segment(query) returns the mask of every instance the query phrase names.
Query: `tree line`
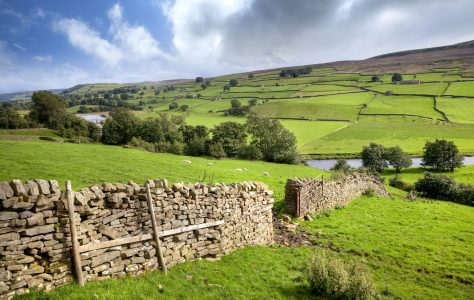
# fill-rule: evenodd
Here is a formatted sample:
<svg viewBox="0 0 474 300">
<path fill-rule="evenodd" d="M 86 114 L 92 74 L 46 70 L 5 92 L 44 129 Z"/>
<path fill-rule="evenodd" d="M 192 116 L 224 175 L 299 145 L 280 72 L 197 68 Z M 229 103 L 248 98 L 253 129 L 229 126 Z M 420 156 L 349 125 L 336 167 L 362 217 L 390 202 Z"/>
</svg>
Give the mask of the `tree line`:
<svg viewBox="0 0 474 300">
<path fill-rule="evenodd" d="M 253 113 L 249 114 L 245 124 L 230 121 L 221 123 L 210 129 L 202 125 L 194 126 L 186 124 L 184 117 L 161 114 L 156 118 L 150 118 L 146 120 L 140 120 L 129 110 L 121 108 L 113 111 L 103 125 L 102 132 L 102 142 L 106 144 L 119 145 L 128 145 L 154 152 L 165 152 L 195 156 L 210 156 L 216 158 L 235 158 L 294 164 L 299 162 L 299 155 L 296 149 L 296 137 L 277 120 L 263 117 Z"/>
<path fill-rule="evenodd" d="M 400 173 L 401 169 L 410 167 L 413 164 L 410 155 L 402 150 L 399 146 L 391 147 L 387 148 L 382 145 L 374 143 L 370 143 L 370 145 L 364 146 L 361 155 L 363 166 L 375 172 L 381 172 L 390 165 L 395 168 L 397 173 Z M 463 158 L 454 142 L 441 139 L 437 139 L 433 142 L 427 141 L 423 149 L 422 162 L 422 166 L 431 167 L 438 171 L 448 171 L 453 172 L 455 168 L 460 168 L 463 164 Z"/>
<path fill-rule="evenodd" d="M 26 116 L 22 116 L 10 107 L 3 105 L 0 109 L 0 128 L 16 129 L 19 128 L 32 128 L 45 127 L 56 130 L 60 136 L 67 138 L 78 138 L 89 139 L 93 141 L 100 141 L 100 128 L 96 125 L 86 121 L 66 111 L 66 99 L 47 91 L 39 91 L 32 94 L 32 104 L 30 112 Z"/>
</svg>

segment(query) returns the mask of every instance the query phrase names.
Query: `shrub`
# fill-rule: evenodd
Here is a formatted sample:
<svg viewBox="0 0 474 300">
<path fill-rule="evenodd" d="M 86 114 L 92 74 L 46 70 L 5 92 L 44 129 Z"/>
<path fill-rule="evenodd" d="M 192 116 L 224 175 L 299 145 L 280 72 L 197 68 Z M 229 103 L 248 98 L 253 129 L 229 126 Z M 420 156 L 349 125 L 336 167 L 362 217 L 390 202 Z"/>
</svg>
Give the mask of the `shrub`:
<svg viewBox="0 0 474 300">
<path fill-rule="evenodd" d="M 433 174 L 429 172 L 425 172 L 424 177 L 419 179 L 415 184 L 415 190 L 422 196 L 434 199 L 449 199 L 456 187 L 456 181 L 451 177 L 443 175 L 439 175 Z"/>
<path fill-rule="evenodd" d="M 425 172 L 424 177 L 419 179 L 415 184 L 415 190 L 422 196 L 434 199 L 445 200 L 467 205 L 474 206 L 474 186 L 465 184 L 457 184 L 455 180 L 451 177 L 443 175 L 437 175 L 429 172 Z"/>
<path fill-rule="evenodd" d="M 370 197 L 374 197 L 375 196 L 375 192 L 373 188 L 372 187 L 368 187 L 362 194 L 362 195 Z"/>
<path fill-rule="evenodd" d="M 458 203 L 467 205 L 474 206 L 474 186 L 461 183 L 456 187 L 455 194 L 455 198 L 458 199 Z"/>
<path fill-rule="evenodd" d="M 254 145 L 248 145 L 240 148 L 238 152 L 238 157 L 242 159 L 253 160 L 261 160 L 263 157 L 262 153 L 258 147 Z"/>
<path fill-rule="evenodd" d="M 357 263 L 347 264 L 340 260 L 324 252 L 320 254 L 314 254 L 309 260 L 306 268 L 305 277 L 312 292 L 317 296 L 321 296 L 350 299 L 368 299 L 377 295 L 376 290 L 371 276 L 363 266 Z"/>
<path fill-rule="evenodd" d="M 133 137 L 130 142 L 129 145 L 130 146 L 139 149 L 151 152 L 155 152 L 155 145 L 152 143 L 142 140 L 141 138 Z"/>
<path fill-rule="evenodd" d="M 184 150 L 184 146 L 182 143 L 178 142 L 173 143 L 167 142 L 160 142 L 155 145 L 155 151 L 158 152 L 163 152 L 170 153 L 178 155 L 182 155 Z"/>
<path fill-rule="evenodd" d="M 206 139 L 202 138 L 197 138 L 193 139 L 187 144 L 185 148 L 185 152 L 187 155 L 196 156 L 200 156 L 205 154 L 206 152 Z"/>
<path fill-rule="evenodd" d="M 401 179 L 401 176 L 397 174 L 396 176 L 390 178 L 389 181 L 389 185 L 396 188 L 409 192 L 413 190 L 414 189 L 413 185 L 410 184 L 405 182 Z"/>
<path fill-rule="evenodd" d="M 226 153 L 221 143 L 212 143 L 209 147 L 209 155 L 212 157 L 217 159 L 221 159 L 226 157 Z"/>
<path fill-rule="evenodd" d="M 352 171 L 352 169 L 345 159 L 339 158 L 336 163 L 331 169 L 331 171 L 338 172 L 339 172 L 345 175 L 350 174 Z"/>
<path fill-rule="evenodd" d="M 172 110 L 177 108 L 180 106 L 175 102 L 173 102 L 169 104 L 169 110 Z"/>
<path fill-rule="evenodd" d="M 338 180 L 342 179 L 347 175 L 344 172 L 331 170 L 331 172 L 330 179 L 333 180 Z"/>
</svg>

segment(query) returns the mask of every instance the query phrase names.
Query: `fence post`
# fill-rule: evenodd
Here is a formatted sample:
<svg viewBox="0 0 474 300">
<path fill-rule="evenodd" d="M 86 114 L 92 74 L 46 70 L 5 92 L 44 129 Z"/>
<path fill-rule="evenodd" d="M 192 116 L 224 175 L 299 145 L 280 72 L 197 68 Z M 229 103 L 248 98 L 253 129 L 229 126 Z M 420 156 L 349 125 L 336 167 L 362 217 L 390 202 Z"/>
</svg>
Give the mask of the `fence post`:
<svg viewBox="0 0 474 300">
<path fill-rule="evenodd" d="M 153 233 L 153 235 L 157 249 L 157 254 L 161 270 L 167 275 L 167 269 L 164 261 L 159 234 L 158 230 L 157 229 L 154 207 L 151 195 L 149 183 L 146 184 L 146 189 L 148 205 L 151 218 Z"/>
<path fill-rule="evenodd" d="M 74 196 L 72 190 L 71 183 L 68 179 L 66 182 L 67 207 L 68 211 L 70 228 L 72 247 L 73 260 L 76 278 L 80 286 L 84 286 L 84 279 L 82 273 L 82 267 L 80 254 L 79 249 L 79 243 L 77 237 L 76 225 L 74 211 Z"/>
<path fill-rule="evenodd" d="M 322 174 L 321 177 L 322 189 L 321 187 L 322 195 L 322 200 L 324 200 L 324 174 Z"/>
</svg>

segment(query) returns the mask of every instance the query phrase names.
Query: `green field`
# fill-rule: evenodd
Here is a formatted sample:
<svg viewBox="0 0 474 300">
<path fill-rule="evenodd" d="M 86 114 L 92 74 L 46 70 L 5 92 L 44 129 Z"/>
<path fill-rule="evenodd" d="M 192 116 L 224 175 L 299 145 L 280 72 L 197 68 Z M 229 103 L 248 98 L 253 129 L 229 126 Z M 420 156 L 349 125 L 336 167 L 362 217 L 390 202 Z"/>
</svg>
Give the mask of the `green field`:
<svg viewBox="0 0 474 300">
<path fill-rule="evenodd" d="M 437 107 L 446 114 L 450 121 L 458 123 L 474 123 L 474 99 L 470 98 L 460 98 L 438 97 L 437 100 Z"/>
<path fill-rule="evenodd" d="M 130 93 L 128 102 L 138 105 L 142 110 L 133 111 L 141 119 L 157 117 L 161 113 L 180 115 L 185 116 L 189 125 L 204 125 L 211 128 L 222 122 L 228 121 L 245 122 L 243 117 L 225 116 L 224 112 L 230 108 L 232 99 L 239 100 L 243 105 L 247 105 L 249 100 L 256 99 L 258 104 L 251 109 L 263 115 L 281 120 L 290 119 L 299 119 L 289 122 L 282 122 L 296 137 L 300 153 L 318 156 L 335 157 L 344 154 L 357 156 L 363 146 L 373 141 L 394 145 L 398 144 L 408 151 L 419 154 L 426 141 L 436 138 L 454 139 L 462 153 L 474 154 L 474 140 L 471 132 L 474 128 L 474 98 L 474 82 L 460 76 L 460 72 L 464 72 L 459 63 L 454 61 L 452 63 L 434 64 L 431 72 L 410 73 L 402 74 L 405 80 L 419 79 L 423 84 L 391 84 L 392 73 L 375 74 L 382 80 L 378 82 L 371 82 L 372 73 L 356 73 L 334 68 L 316 68 L 309 74 L 294 78 L 279 78 L 278 70 L 255 73 L 253 78 L 248 78 L 246 74 L 233 74 L 210 78 L 210 85 L 204 88 L 193 80 L 183 81 L 171 84 L 96 84 L 85 85 L 72 93 L 75 98 L 93 94 L 99 98 L 103 97 L 98 91 L 109 91 L 118 87 L 133 87 L 139 90 L 135 93 Z M 169 111 L 169 105 L 173 102 L 190 107 L 183 113 L 177 109 Z M 231 78 L 238 80 L 238 85 L 225 92 L 223 88 Z M 433 97 L 437 97 L 436 108 L 447 115 L 448 121 L 440 112 L 435 109 Z M 389 90 L 398 96 L 388 96 L 382 95 Z M 79 106 L 67 108 L 72 112 L 78 111 Z M 332 121 L 324 124 L 314 123 L 318 121 Z M 444 126 L 454 122 L 455 126 Z M 448 95 L 460 97 L 465 98 L 453 98 Z M 161 91 L 157 96 L 154 91 Z M 175 89 L 168 89 L 172 85 Z"/>
<path fill-rule="evenodd" d="M 188 262 L 171 268 L 167 277 L 157 271 L 139 277 L 90 283 L 82 288 L 75 285 L 68 285 L 47 293 L 35 293 L 18 298 L 31 299 L 45 298 L 52 299 L 103 299 L 126 298 L 151 299 L 163 296 L 169 299 L 212 299 L 221 298 L 244 299 L 308 299 L 312 298 L 306 286 L 298 279 L 306 261 L 314 251 L 319 252 L 325 249 L 345 260 L 358 260 L 367 265 L 374 278 L 382 299 L 472 299 L 474 278 L 474 208 L 443 201 L 427 201 L 423 199 L 412 202 L 399 199 L 361 197 L 344 208 L 318 215 L 314 221 L 300 221 L 303 229 L 314 235 L 313 239 L 321 246 L 315 247 L 247 247 L 237 251 L 217 262 L 201 261 Z M 276 206 L 281 207 L 286 179 L 290 177 L 315 177 L 322 172 L 308 167 L 233 160 L 218 160 L 153 153 L 113 146 L 86 144 L 64 144 L 42 141 L 0 141 L 0 180 L 13 179 L 56 178 L 63 184 L 64 180 L 71 179 L 74 189 L 105 181 L 114 182 L 126 182 L 131 179 L 139 183 L 149 178 L 166 178 L 171 181 L 179 180 L 195 182 L 202 178 L 204 170 L 217 181 L 231 182 L 249 180 L 265 181 L 275 192 Z M 461 181 L 473 179 L 474 166 L 452 173 Z M 422 175 L 420 169 L 409 169 L 402 172 L 403 177 Z M 238 172 L 235 168 L 248 168 L 243 172 Z M 184 159 L 192 160 L 191 164 L 184 163 Z M 54 157 L 54 167 L 51 167 L 51 157 Z M 270 176 L 263 176 L 264 171 L 269 172 Z M 384 175 L 391 176 L 390 170 Z M 162 292 L 157 286 L 162 285 Z"/>
<path fill-rule="evenodd" d="M 435 83 L 409 84 L 392 84 L 394 83 L 380 85 L 370 88 L 373 90 L 384 93 L 387 91 L 391 91 L 396 94 L 423 94 L 437 96 L 442 94 L 448 85 L 448 83 L 442 82 L 437 82 Z"/>
<path fill-rule="evenodd" d="M 304 284 L 299 278 L 305 262 L 313 252 L 318 253 L 329 246 L 343 260 L 356 260 L 368 265 L 383 299 L 472 299 L 474 293 L 472 286 L 474 279 L 473 237 L 474 231 L 474 208 L 443 202 L 409 202 L 402 200 L 380 199 L 363 197 L 354 201 L 347 207 L 322 216 L 311 222 L 302 222 L 303 227 L 316 235 L 316 239 L 323 247 L 247 247 L 231 254 L 216 262 L 200 261 L 188 262 L 170 269 L 167 277 L 157 271 L 139 277 L 89 283 L 83 288 L 73 285 L 64 286 L 49 293 L 36 293 L 19 298 L 32 299 L 47 295 L 49 299 L 81 299 L 88 298 L 110 299 L 119 298 L 154 299 L 163 297 L 169 299 L 314 299 Z M 162 294 L 157 287 L 161 284 L 163 288 Z"/>
<path fill-rule="evenodd" d="M 421 154 L 426 141 L 433 141 L 438 138 L 443 139 L 453 140 L 462 152 L 469 153 L 474 153 L 474 125 L 468 124 L 434 124 L 430 122 L 426 122 L 419 121 L 414 118 L 392 117 L 392 122 L 378 118 L 373 118 L 361 119 L 361 121 L 336 132 L 325 136 L 318 140 L 314 146 L 318 149 L 318 153 L 326 154 L 337 153 L 356 153 L 361 151 L 362 147 L 372 142 L 380 143 L 386 146 L 393 146 L 398 145 L 406 151 L 416 155 Z"/>
<path fill-rule="evenodd" d="M 0 180 L 8 180 L 14 177 L 25 180 L 38 178 L 51 179 L 56 179 L 62 184 L 67 180 L 71 180 L 75 190 L 80 188 L 104 182 L 127 182 L 131 180 L 141 183 L 148 179 L 165 178 L 171 181 L 199 182 L 206 173 L 206 181 L 222 182 L 226 183 L 244 181 L 260 181 L 266 183 L 274 191 L 276 200 L 280 206 L 283 200 L 284 185 L 289 177 L 315 177 L 323 172 L 307 167 L 272 163 L 235 160 L 218 160 L 196 157 L 190 157 L 159 153 L 153 153 L 116 146 L 108 146 L 97 144 L 80 144 L 58 143 L 43 141 L 0 141 Z M 50 157 L 54 157 L 54 167 L 51 166 L 51 162 Z M 236 171 L 243 168 L 248 169 L 242 172 Z M 184 160 L 191 160 L 191 164 L 185 163 Z M 270 176 L 264 176 L 263 172 L 268 172 Z"/>
<path fill-rule="evenodd" d="M 0 129 L 0 136 L 38 136 L 51 137 L 58 138 L 59 137 L 56 132 L 57 131 L 45 128 L 35 128 L 33 129 Z"/>
<path fill-rule="evenodd" d="M 443 119 L 442 115 L 433 109 L 433 100 L 428 97 L 404 96 L 393 96 L 377 95 L 370 103 L 367 108 L 363 110 L 364 114 L 403 114 L 416 115 L 436 119 Z"/>
<path fill-rule="evenodd" d="M 469 96 L 474 97 L 474 81 L 469 81 L 471 82 L 457 82 L 451 83 L 448 89 L 445 94 L 449 95 L 462 96 Z"/>
<path fill-rule="evenodd" d="M 453 177 L 455 178 L 457 182 L 463 183 L 470 184 L 474 185 L 474 165 L 467 165 L 463 167 L 458 169 L 453 172 L 439 173 L 441 174 Z M 400 175 L 402 180 L 408 183 L 414 184 L 419 178 L 423 177 L 423 173 L 427 171 L 434 172 L 428 169 L 422 168 L 410 168 L 408 169 L 402 169 Z M 396 174 L 394 169 L 386 169 L 382 174 L 387 178 L 395 176 Z"/>
</svg>

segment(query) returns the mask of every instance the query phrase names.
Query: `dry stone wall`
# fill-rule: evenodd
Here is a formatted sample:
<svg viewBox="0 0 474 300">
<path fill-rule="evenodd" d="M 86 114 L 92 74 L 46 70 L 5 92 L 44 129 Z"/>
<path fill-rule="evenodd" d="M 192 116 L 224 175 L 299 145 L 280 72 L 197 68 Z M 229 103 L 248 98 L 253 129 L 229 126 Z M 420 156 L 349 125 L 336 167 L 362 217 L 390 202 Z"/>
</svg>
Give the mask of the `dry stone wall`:
<svg viewBox="0 0 474 300">
<path fill-rule="evenodd" d="M 161 238 L 164 260 L 167 266 L 199 258 L 217 258 L 246 245 L 264 245 L 273 243 L 272 218 L 273 194 L 263 183 L 247 182 L 227 185 L 221 184 L 210 186 L 199 183 L 186 185 L 180 182 L 169 186 L 166 180 L 149 180 L 158 228 L 161 232 L 193 225 L 224 221 L 219 225 L 165 236 Z M 0 299 L 8 299 L 17 294 L 27 293 L 31 288 L 48 290 L 73 281 L 73 273 L 69 221 L 65 193 L 60 190 L 57 180 L 35 180 L 25 182 L 14 180 L 10 182 L 0 182 Z M 153 233 L 148 207 L 145 187 L 129 181 L 129 184 L 109 183 L 82 189 L 74 194 L 76 228 L 80 245 L 87 245 Z M 83 278 L 88 281 L 122 277 L 126 275 L 137 275 L 158 267 L 155 243 L 153 239 L 81 253 Z"/>
<path fill-rule="evenodd" d="M 375 194 L 384 197 L 388 197 L 389 195 L 385 188 L 383 183 L 377 177 L 365 174 L 355 173 L 340 180 L 334 181 L 325 181 L 321 179 L 299 178 L 288 179 L 285 188 L 285 198 L 284 207 L 287 212 L 297 217 L 301 217 L 313 212 L 333 209 L 339 206 L 344 206 L 355 198 L 360 196 L 369 189 L 373 190 Z"/>
</svg>

